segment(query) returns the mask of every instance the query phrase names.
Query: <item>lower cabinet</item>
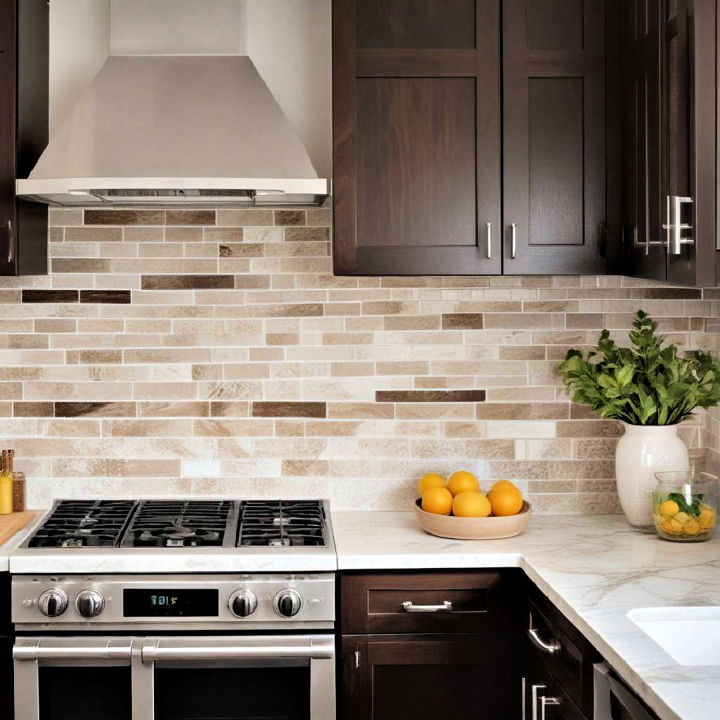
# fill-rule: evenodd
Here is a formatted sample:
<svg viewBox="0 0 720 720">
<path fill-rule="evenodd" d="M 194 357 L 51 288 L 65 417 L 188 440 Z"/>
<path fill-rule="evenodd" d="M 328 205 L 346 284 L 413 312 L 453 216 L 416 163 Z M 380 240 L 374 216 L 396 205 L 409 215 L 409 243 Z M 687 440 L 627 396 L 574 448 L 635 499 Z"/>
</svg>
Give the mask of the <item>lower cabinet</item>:
<svg viewBox="0 0 720 720">
<path fill-rule="evenodd" d="M 345 720 L 456 720 L 460 718 L 474 718 L 478 720 L 499 720 L 509 717 L 510 656 L 508 639 L 501 634 L 454 636 L 447 635 L 393 636 L 347 636 L 343 638 L 342 655 L 342 679 L 343 683 L 342 716 Z"/>
<path fill-rule="evenodd" d="M 515 686 L 512 691 L 520 698 L 521 709 L 518 717 L 522 720 L 589 720 L 589 716 L 585 715 L 576 704 L 575 699 L 558 681 L 544 664 L 538 661 L 533 650 L 529 648 L 521 648 L 518 666 L 519 672 L 514 677 Z"/>
</svg>

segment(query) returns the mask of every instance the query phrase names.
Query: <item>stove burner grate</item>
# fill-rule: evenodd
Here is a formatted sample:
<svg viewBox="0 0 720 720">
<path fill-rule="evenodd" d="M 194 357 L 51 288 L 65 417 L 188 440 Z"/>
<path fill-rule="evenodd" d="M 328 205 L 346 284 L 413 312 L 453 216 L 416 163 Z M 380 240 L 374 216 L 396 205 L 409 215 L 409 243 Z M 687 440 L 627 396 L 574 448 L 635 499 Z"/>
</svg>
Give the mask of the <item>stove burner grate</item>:
<svg viewBox="0 0 720 720">
<path fill-rule="evenodd" d="M 234 524 L 234 504 L 229 501 L 171 501 L 152 500 L 141 502 L 122 541 L 122 547 L 204 547 L 208 546 L 229 547 L 233 546 L 231 529 Z"/>
<path fill-rule="evenodd" d="M 321 501 L 243 501 L 240 506 L 238 546 L 290 547 L 295 546 L 307 546 L 324 547 L 326 543 L 324 534 L 325 522 L 324 510 Z"/>
<path fill-rule="evenodd" d="M 44 523 L 33 535 L 28 542 L 28 547 L 116 547 L 135 506 L 135 501 L 113 500 L 69 500 L 58 502 Z"/>
</svg>

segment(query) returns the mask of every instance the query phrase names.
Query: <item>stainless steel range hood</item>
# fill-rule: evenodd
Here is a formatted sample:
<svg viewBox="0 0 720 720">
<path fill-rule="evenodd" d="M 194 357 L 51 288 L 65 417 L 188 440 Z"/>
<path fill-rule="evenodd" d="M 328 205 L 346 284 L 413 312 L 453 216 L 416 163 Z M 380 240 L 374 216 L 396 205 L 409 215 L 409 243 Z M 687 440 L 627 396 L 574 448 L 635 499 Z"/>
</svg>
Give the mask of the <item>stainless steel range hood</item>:
<svg viewBox="0 0 720 720">
<path fill-rule="evenodd" d="M 329 194 L 329 180 L 319 178 L 301 142 L 248 56 L 110 56 L 52 138 L 28 179 L 17 179 L 16 190 L 20 197 L 50 204 L 87 206 L 96 205 L 263 205 L 320 204 Z"/>
</svg>

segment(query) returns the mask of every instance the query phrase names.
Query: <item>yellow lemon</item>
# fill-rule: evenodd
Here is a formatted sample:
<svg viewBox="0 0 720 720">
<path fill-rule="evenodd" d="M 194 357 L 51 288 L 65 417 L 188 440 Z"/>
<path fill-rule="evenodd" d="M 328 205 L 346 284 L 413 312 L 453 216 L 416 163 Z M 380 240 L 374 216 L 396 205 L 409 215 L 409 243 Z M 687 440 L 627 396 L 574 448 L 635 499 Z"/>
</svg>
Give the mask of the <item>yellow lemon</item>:
<svg viewBox="0 0 720 720">
<path fill-rule="evenodd" d="M 424 493 L 422 497 L 422 509 L 428 512 L 443 515 L 450 515 L 453 503 L 453 496 L 446 487 L 429 487 Z"/>
<path fill-rule="evenodd" d="M 518 514 L 522 508 L 523 502 L 520 492 L 515 489 L 511 489 L 503 487 L 491 490 L 488 494 L 488 498 L 491 504 L 493 514 L 497 516 L 508 516 Z"/>
<path fill-rule="evenodd" d="M 680 510 L 679 505 L 674 501 L 670 500 L 666 500 L 658 505 L 658 510 L 661 515 L 671 517 L 677 514 Z"/>
<path fill-rule="evenodd" d="M 420 496 L 430 487 L 445 487 L 446 481 L 444 477 L 436 473 L 428 473 L 419 480 L 417 488 Z"/>
<path fill-rule="evenodd" d="M 674 520 L 678 522 L 683 526 L 687 524 L 690 520 L 690 515 L 684 512 L 679 512 L 674 515 Z"/>
<path fill-rule="evenodd" d="M 683 530 L 686 535 L 690 536 L 694 536 L 699 534 L 700 530 L 700 524 L 698 520 L 694 519 L 690 519 L 684 526 Z"/>
<path fill-rule="evenodd" d="M 491 491 L 500 490 L 511 490 L 521 494 L 521 491 L 511 481 L 507 480 L 498 480 L 492 485 Z"/>
<path fill-rule="evenodd" d="M 701 509 L 700 515 L 698 519 L 701 530 L 709 530 L 713 528 L 715 524 L 716 516 L 715 512 L 709 507 Z"/>
<path fill-rule="evenodd" d="M 486 517 L 490 515 L 492 511 L 491 503 L 483 493 L 476 491 L 466 491 L 457 494 L 454 499 L 452 505 L 453 515 L 460 517 Z"/>
<path fill-rule="evenodd" d="M 447 487 L 454 497 L 455 496 L 464 492 L 478 491 L 479 487 L 479 483 L 477 478 L 472 472 L 461 470 L 452 474 L 449 479 Z"/>
</svg>

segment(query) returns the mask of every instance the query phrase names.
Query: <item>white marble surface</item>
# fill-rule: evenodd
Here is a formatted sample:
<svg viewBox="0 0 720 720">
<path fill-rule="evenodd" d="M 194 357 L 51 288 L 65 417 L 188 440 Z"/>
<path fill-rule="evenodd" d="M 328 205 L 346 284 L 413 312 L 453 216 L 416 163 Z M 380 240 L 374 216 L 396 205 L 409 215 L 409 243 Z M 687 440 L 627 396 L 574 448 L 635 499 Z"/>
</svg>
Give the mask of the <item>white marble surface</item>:
<svg viewBox="0 0 720 720">
<path fill-rule="evenodd" d="M 720 666 L 680 666 L 625 616 L 631 608 L 665 606 L 720 606 L 720 539 L 698 544 L 671 543 L 633 531 L 622 516 L 534 516 L 525 534 L 508 540 L 458 541 L 432 537 L 421 530 L 412 512 L 336 512 L 332 513 L 339 569 L 392 569 L 520 567 L 597 648 L 629 685 L 665 720 L 712 720 L 720 717 Z"/>
</svg>

